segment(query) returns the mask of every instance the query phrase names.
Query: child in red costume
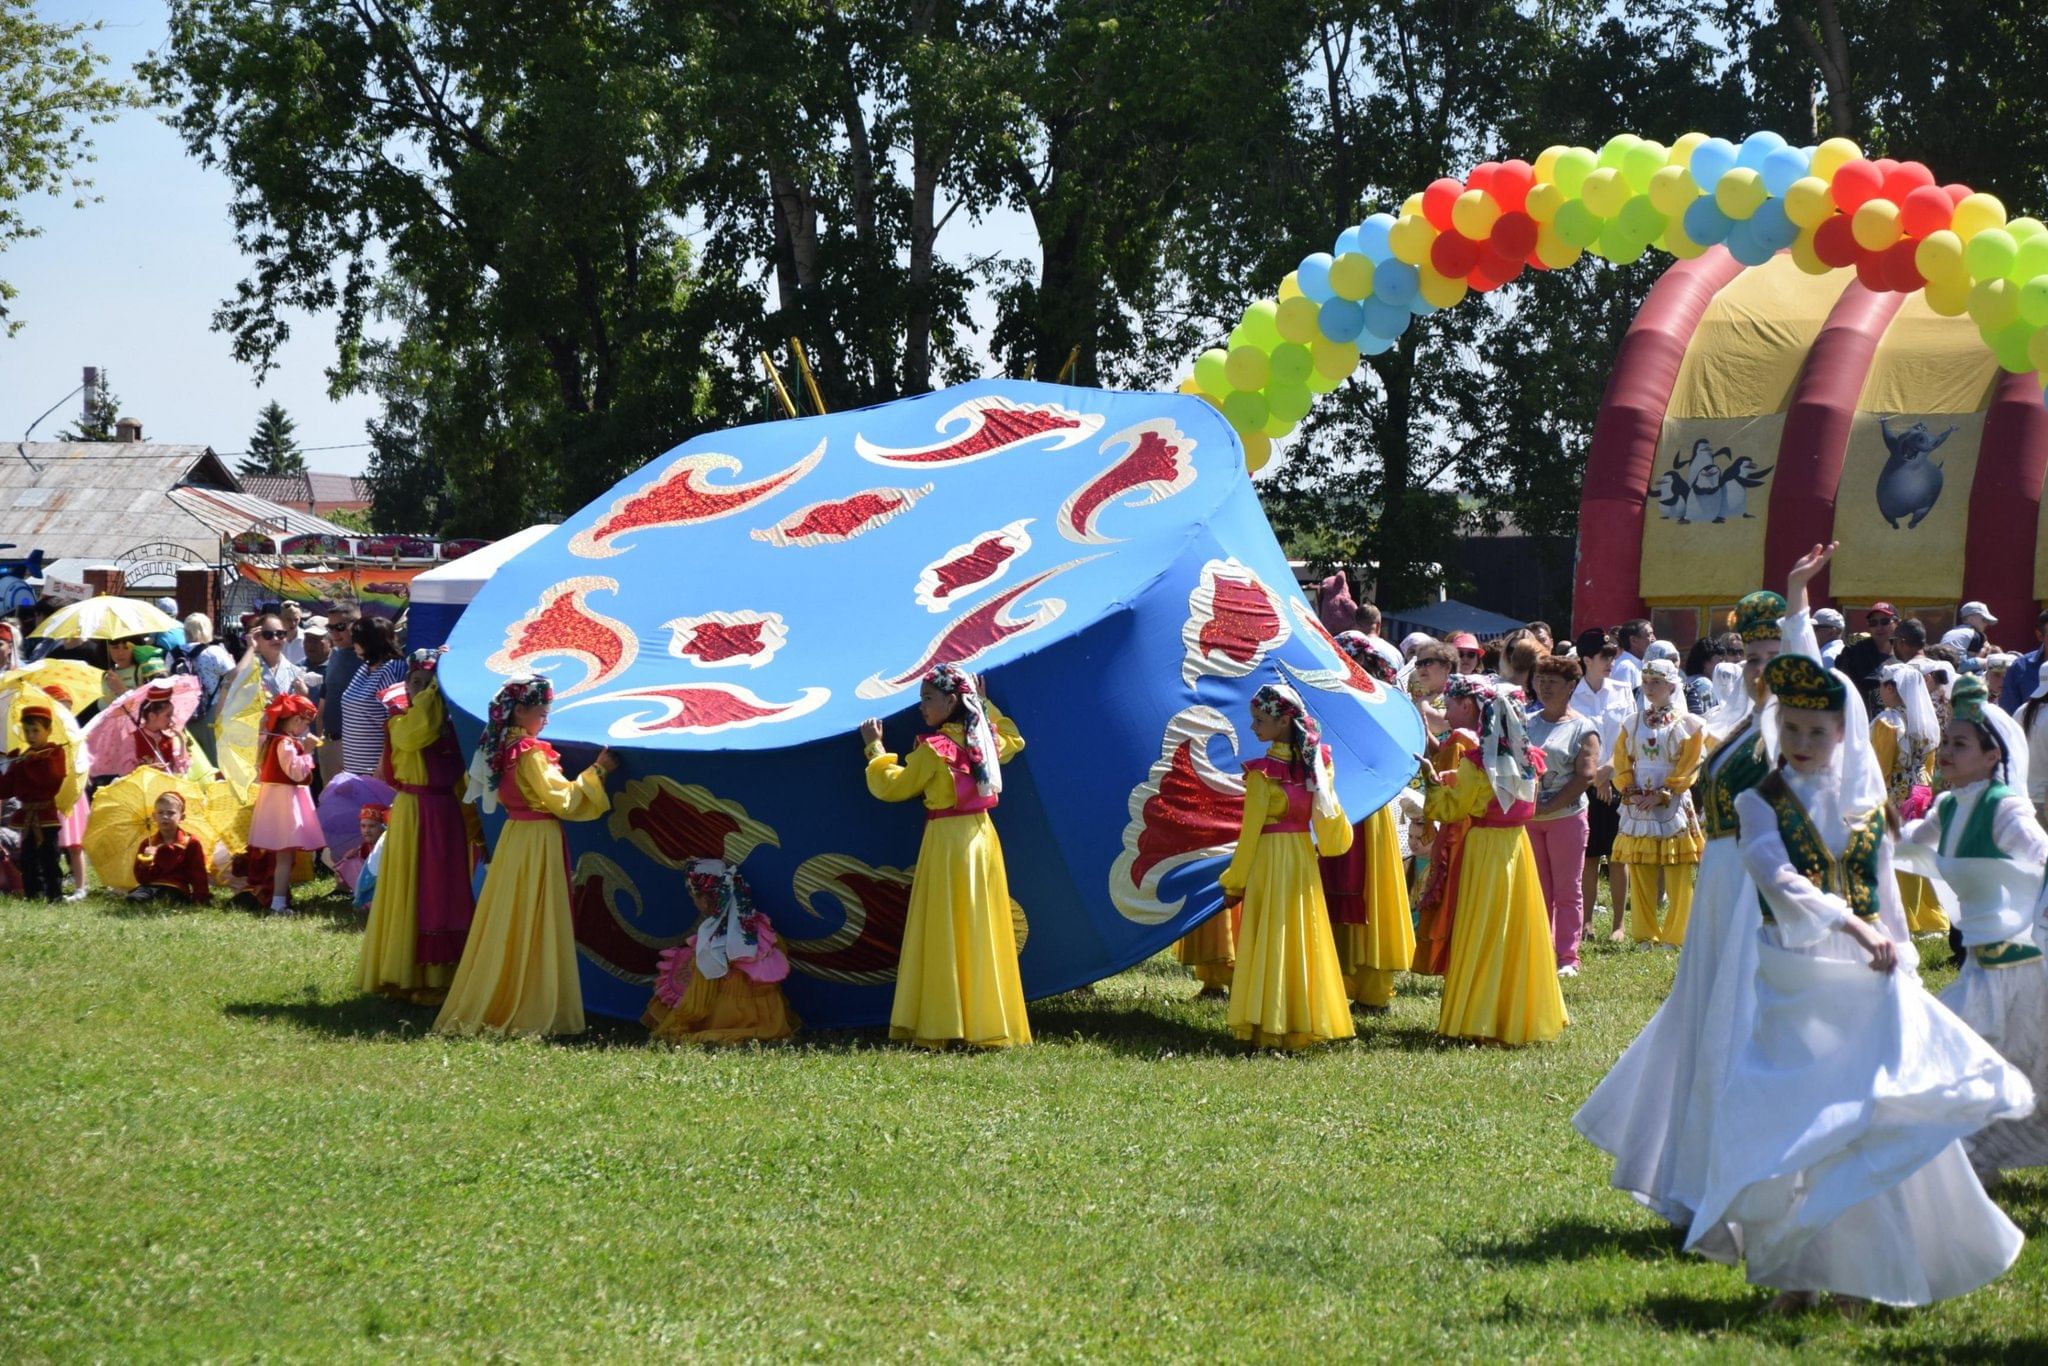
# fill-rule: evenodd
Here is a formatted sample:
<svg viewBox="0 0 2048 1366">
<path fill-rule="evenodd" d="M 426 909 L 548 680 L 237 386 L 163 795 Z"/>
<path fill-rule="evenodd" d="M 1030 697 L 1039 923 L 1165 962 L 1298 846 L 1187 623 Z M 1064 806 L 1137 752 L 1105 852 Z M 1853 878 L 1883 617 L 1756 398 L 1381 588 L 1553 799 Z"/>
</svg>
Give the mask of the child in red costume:
<svg viewBox="0 0 2048 1366">
<path fill-rule="evenodd" d="M 307 733 L 317 709 L 307 697 L 284 693 L 271 702 L 264 712 L 257 790 L 248 843 L 253 870 L 259 851 L 276 857 L 271 880 L 271 914 L 290 914 L 288 891 L 296 851 L 319 851 L 325 844 L 308 787 L 315 765 L 313 751 L 317 744 Z"/>
<path fill-rule="evenodd" d="M 154 803 L 155 830 L 143 842 L 135 858 L 136 888 L 128 894 L 132 900 L 147 900 L 165 894 L 180 896 L 193 905 L 209 903 L 211 893 L 206 853 L 199 839 L 181 829 L 186 807 L 183 796 L 175 792 L 164 792 Z"/>
<path fill-rule="evenodd" d="M 10 752 L 4 773 L 0 773 L 0 798 L 12 797 L 22 804 L 11 820 L 22 832 L 22 856 L 23 896 L 54 902 L 63 898 L 59 858 L 59 836 L 63 813 L 57 802 L 69 776 L 69 758 L 66 746 L 51 739 L 55 727 L 50 706 L 33 702 L 22 708 L 20 720 L 25 746 Z"/>
</svg>

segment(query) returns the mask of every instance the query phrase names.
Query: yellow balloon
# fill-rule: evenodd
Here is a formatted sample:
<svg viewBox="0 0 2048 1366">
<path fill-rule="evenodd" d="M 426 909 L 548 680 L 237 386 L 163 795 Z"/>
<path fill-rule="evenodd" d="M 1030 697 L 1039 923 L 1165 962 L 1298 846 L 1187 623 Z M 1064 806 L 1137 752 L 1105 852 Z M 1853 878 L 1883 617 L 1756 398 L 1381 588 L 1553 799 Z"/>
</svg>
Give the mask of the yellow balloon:
<svg viewBox="0 0 2048 1366">
<path fill-rule="evenodd" d="M 1989 194 L 1975 193 L 1965 198 L 1957 204 L 1950 227 L 1962 241 L 1967 242 L 1978 233 L 1988 229 L 2004 227 L 2006 220 L 2006 211 L 2001 201 Z"/>
<path fill-rule="evenodd" d="M 1837 137 L 1827 140 L 1818 146 L 1810 165 L 1810 175 L 1829 182 L 1844 163 L 1860 158 L 1862 154 L 1858 145 L 1850 139 Z"/>
<path fill-rule="evenodd" d="M 1746 167 L 1736 167 L 1723 175 L 1715 187 L 1715 203 L 1729 218 L 1741 221 L 1752 217 L 1768 196 L 1759 172 Z"/>
<path fill-rule="evenodd" d="M 1694 259 L 1704 254 L 1707 248 L 1691 239 L 1685 232 L 1681 216 L 1672 216 L 1667 222 L 1659 244 L 1669 254 L 1680 260 Z"/>
<path fill-rule="evenodd" d="M 1928 235 L 1915 249 L 1915 264 L 1921 275 L 1929 282 L 1930 296 L 1935 282 L 1952 282 L 1962 287 L 1966 294 L 1970 280 L 1964 261 L 1963 241 L 1955 232 L 1944 229 Z"/>
<path fill-rule="evenodd" d="M 1554 182 L 1554 174 L 1558 159 L 1569 149 L 1563 145 L 1550 145 L 1540 153 L 1533 165 L 1534 181 L 1538 186 Z"/>
<path fill-rule="evenodd" d="M 1355 343 L 1348 341 L 1336 342 L 1320 336 L 1310 344 L 1312 366 L 1315 373 L 1327 379 L 1340 381 L 1356 369 L 1360 360 L 1360 353 Z"/>
<path fill-rule="evenodd" d="M 1425 265 L 1420 268 L 1420 292 L 1427 301 L 1439 309 L 1449 309 L 1462 300 L 1469 290 L 1464 278 L 1450 279 L 1440 274 L 1431 266 Z"/>
<path fill-rule="evenodd" d="M 2011 325 L 2018 317 L 2018 289 L 2002 277 L 1978 282 L 1970 291 L 1967 306 L 1969 314 L 1987 336 Z"/>
<path fill-rule="evenodd" d="M 1289 299 L 1302 296 L 1298 280 L 1298 272 L 1291 271 L 1282 279 L 1276 298 L 1283 302 Z"/>
<path fill-rule="evenodd" d="M 1396 214 L 1396 218 L 1412 215 L 1420 215 L 1422 211 L 1423 197 L 1421 192 L 1416 192 L 1408 197 L 1403 201 Z"/>
<path fill-rule="evenodd" d="M 1689 132 L 1677 139 L 1667 153 L 1667 164 L 1681 169 L 1689 167 L 1692 155 L 1699 145 L 1708 140 L 1709 136 L 1702 132 Z"/>
<path fill-rule="evenodd" d="M 1831 267 L 1818 256 L 1813 243 L 1814 229 L 1804 227 L 1794 240 L 1790 253 L 1794 262 L 1802 272 L 1816 276 L 1828 274 Z"/>
<path fill-rule="evenodd" d="M 1431 245 L 1437 235 L 1436 230 L 1420 213 L 1403 215 L 1389 232 L 1389 246 L 1396 259 L 1410 265 L 1421 266 L 1428 259 Z"/>
<path fill-rule="evenodd" d="M 1474 241 L 1484 242 L 1501 213 L 1498 203 L 1488 194 L 1479 190 L 1467 190 L 1458 197 L 1452 208 L 1453 225 L 1460 234 Z"/>
<path fill-rule="evenodd" d="M 1270 354 L 1253 345 L 1243 344 L 1231 348 L 1225 363 L 1226 374 L 1233 388 L 1241 391 L 1254 392 L 1263 389 L 1270 376 Z"/>
<path fill-rule="evenodd" d="M 2033 362 L 2036 370 L 2048 373 L 2048 328 L 2044 328 L 2027 339 L 2027 359 Z"/>
<path fill-rule="evenodd" d="M 1929 280 L 1924 289 L 1924 296 L 1931 310 L 1944 317 L 1959 317 L 1969 310 L 1971 287 L 1966 276 L 1960 280 L 1945 278 L 1938 280 Z"/>
<path fill-rule="evenodd" d="M 1582 250 L 1572 246 L 1561 239 L 1551 224 L 1544 223 L 1539 226 L 1535 255 L 1544 266 L 1553 270 L 1567 268 L 1576 263 L 1582 255 Z"/>
<path fill-rule="evenodd" d="M 1668 219 L 1681 215 L 1699 196 L 1701 192 L 1686 166 L 1666 165 L 1657 171 L 1650 179 L 1647 190 L 1652 206 Z"/>
<path fill-rule="evenodd" d="M 1294 343 L 1308 345 L 1322 335 L 1318 323 L 1320 307 L 1315 301 L 1298 294 L 1281 300 L 1276 313 L 1276 328 L 1283 340 Z"/>
<path fill-rule="evenodd" d="M 1335 258 L 1327 273 L 1332 291 L 1340 298 L 1354 301 L 1363 300 L 1371 294 L 1373 286 L 1373 269 L 1371 261 L 1361 253 L 1348 252 Z"/>
<path fill-rule="evenodd" d="M 1526 197 L 1525 210 L 1531 218 L 1540 224 L 1550 223 L 1568 199 L 1555 183 L 1539 182 L 1533 186 Z"/>
<path fill-rule="evenodd" d="M 1223 409 L 1221 399 L 1204 391 L 1198 391 L 1193 395 L 1219 412 Z"/>
<path fill-rule="evenodd" d="M 1590 212 L 1603 219 L 1612 219 L 1632 195 L 1631 188 L 1620 171 L 1614 168 L 1598 168 L 1587 176 L 1580 192 L 1580 197 Z"/>
<path fill-rule="evenodd" d="M 1177 392 L 1186 395 L 1200 395 L 1202 391 L 1196 381 L 1191 376 L 1181 381 L 1177 387 Z"/>
<path fill-rule="evenodd" d="M 1240 440 L 1244 448 L 1248 472 L 1255 475 L 1269 463 L 1273 454 L 1272 440 L 1262 432 L 1240 433 Z"/>
<path fill-rule="evenodd" d="M 1810 175 L 1795 181 L 1783 195 L 1787 217 L 1799 228 L 1816 228 L 1834 214 L 1836 207 L 1831 195 L 1829 182 L 1817 176 Z"/>
<path fill-rule="evenodd" d="M 1851 220 L 1851 231 L 1858 245 L 1868 251 L 1881 251 L 1896 243 L 1902 235 L 1899 207 L 1888 200 L 1871 198 L 1857 209 Z"/>
</svg>

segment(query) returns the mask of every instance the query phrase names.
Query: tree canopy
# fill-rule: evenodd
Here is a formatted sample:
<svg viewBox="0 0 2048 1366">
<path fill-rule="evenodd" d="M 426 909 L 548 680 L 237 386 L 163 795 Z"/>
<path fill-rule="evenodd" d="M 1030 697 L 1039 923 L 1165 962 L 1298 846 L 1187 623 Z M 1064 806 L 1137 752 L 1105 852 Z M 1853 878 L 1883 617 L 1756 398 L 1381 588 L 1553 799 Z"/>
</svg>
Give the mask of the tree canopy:
<svg viewBox="0 0 2048 1366">
<path fill-rule="evenodd" d="M 307 467 L 295 435 L 296 425 L 279 402 L 272 400 L 260 410 L 256 428 L 249 440 L 248 448 L 235 467 L 237 476 L 303 474 Z"/>
</svg>

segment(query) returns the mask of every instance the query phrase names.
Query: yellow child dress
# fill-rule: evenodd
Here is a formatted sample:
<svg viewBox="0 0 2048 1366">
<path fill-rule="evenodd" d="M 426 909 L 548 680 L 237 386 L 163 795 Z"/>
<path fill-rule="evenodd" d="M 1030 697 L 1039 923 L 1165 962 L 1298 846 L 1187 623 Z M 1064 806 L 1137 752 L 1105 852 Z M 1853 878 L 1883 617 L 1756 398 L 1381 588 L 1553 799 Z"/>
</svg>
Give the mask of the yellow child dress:
<svg viewBox="0 0 2048 1366">
<path fill-rule="evenodd" d="M 1229 986 L 1235 969 L 1236 945 L 1240 916 L 1235 911 L 1220 911 L 1176 941 L 1174 951 L 1176 958 L 1191 971 L 1205 989 L 1223 989 Z"/>
<path fill-rule="evenodd" d="M 1322 879 L 1341 968 L 1350 998 L 1371 1010 L 1385 1010 L 1393 1000 L 1395 971 L 1409 969 L 1415 954 L 1415 936 L 1395 814 L 1397 802 L 1390 802 L 1354 826 L 1354 837 L 1348 854 L 1322 858 Z"/>
<path fill-rule="evenodd" d="M 1886 775 L 1888 800 L 1903 822 L 1918 819 L 1926 813 L 1938 756 L 1934 749 L 1904 744 L 1905 720 L 1897 708 L 1881 709 L 1870 725 L 1870 740 L 1880 771 Z M 1948 933 L 1949 922 L 1938 901 L 1931 880 L 1919 874 L 1895 872 L 1909 932 L 1914 935 Z M 1924 789 L 1918 798 L 1915 789 Z M 1913 753 L 1901 753 L 1908 747 Z"/>
<path fill-rule="evenodd" d="M 610 810 L 601 772 L 593 765 L 572 782 L 563 776 L 554 748 L 513 728 L 507 731 L 509 756 L 496 792 L 508 818 L 492 856 L 467 940 L 434 1030 L 441 1033 L 528 1036 L 581 1033 L 585 1026 L 570 905 L 567 857 L 562 821 L 593 821 Z"/>
<path fill-rule="evenodd" d="M 1339 807 L 1332 817 L 1311 820 L 1312 796 L 1305 782 L 1293 774 L 1294 746 L 1284 741 L 1270 745 L 1266 757 L 1246 762 L 1243 818 L 1236 851 L 1218 880 L 1226 897 L 1242 897 L 1242 918 L 1227 1018 L 1235 1037 L 1258 1048 L 1305 1049 L 1321 1043 L 1353 1037 L 1355 1032 L 1322 886 L 1317 839 L 1324 855 L 1337 858 L 1349 850 L 1353 830 Z"/>
<path fill-rule="evenodd" d="M 1631 939 L 1638 944 L 1682 945 L 1689 917 L 1704 840 L 1688 794 L 1701 773 L 1706 750 L 1704 721 L 1668 706 L 1653 712 L 1647 708 L 1624 722 L 1618 731 L 1613 758 L 1613 782 L 1618 798 L 1620 827 L 1609 860 L 1627 867 Z M 1644 810 L 1630 805 L 1626 798 L 1634 792 L 1661 795 L 1662 803 Z M 1660 872 L 1668 905 L 1661 927 L 1657 917 Z"/>
<path fill-rule="evenodd" d="M 913 877 L 890 1025 L 891 1038 L 937 1049 L 955 1041 L 991 1048 L 1028 1044 L 1031 1038 L 1020 974 L 1006 872 L 1000 842 L 989 815 L 996 799 L 979 796 L 967 769 L 964 727 L 950 722 L 937 733 L 921 737 L 901 764 L 877 742 L 869 744 L 866 780 L 871 794 L 884 801 L 924 800 L 926 824 Z M 1025 745 L 1015 726 L 994 705 L 983 702 L 1000 762 L 1009 762 Z"/>
<path fill-rule="evenodd" d="M 1558 984 L 1548 911 L 1525 826 L 1535 807 L 1529 800 L 1505 810 L 1498 804 L 1489 775 L 1472 756 L 1463 758 L 1449 784 L 1431 782 L 1425 789 L 1425 814 L 1435 822 L 1470 821 L 1445 893 L 1454 908 L 1449 958 L 1444 978 L 1438 1033 L 1448 1036 L 1473 1038 L 1514 1045 L 1554 1039 L 1569 1022 Z"/>
</svg>

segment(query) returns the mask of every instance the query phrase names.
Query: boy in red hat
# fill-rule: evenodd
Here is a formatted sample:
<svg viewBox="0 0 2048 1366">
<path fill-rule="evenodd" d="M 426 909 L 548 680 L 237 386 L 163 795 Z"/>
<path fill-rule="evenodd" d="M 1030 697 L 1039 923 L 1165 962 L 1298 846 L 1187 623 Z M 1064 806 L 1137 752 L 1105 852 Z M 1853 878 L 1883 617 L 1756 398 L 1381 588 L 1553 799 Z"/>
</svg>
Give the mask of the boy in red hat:
<svg viewBox="0 0 2048 1366">
<path fill-rule="evenodd" d="M 130 894 L 131 899 L 146 900 L 163 893 L 180 896 L 195 906 L 208 903 L 211 895 L 206 853 L 199 839 L 181 829 L 186 807 L 183 796 L 173 790 L 160 794 L 153 806 L 155 828 L 142 844 L 136 856 L 134 870 L 137 886 Z"/>
<path fill-rule="evenodd" d="M 22 804 L 11 820 L 22 832 L 23 896 L 54 902 L 64 897 L 59 860 L 59 836 L 63 813 L 57 802 L 69 776 L 69 758 L 66 746 L 53 740 L 54 724 L 51 705 L 33 701 L 23 707 L 19 718 L 25 745 L 9 753 L 4 771 L 0 773 L 0 798 L 12 797 Z"/>
</svg>

